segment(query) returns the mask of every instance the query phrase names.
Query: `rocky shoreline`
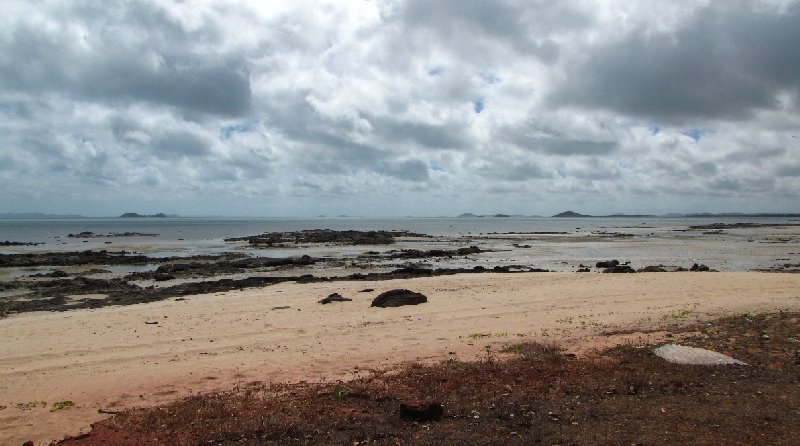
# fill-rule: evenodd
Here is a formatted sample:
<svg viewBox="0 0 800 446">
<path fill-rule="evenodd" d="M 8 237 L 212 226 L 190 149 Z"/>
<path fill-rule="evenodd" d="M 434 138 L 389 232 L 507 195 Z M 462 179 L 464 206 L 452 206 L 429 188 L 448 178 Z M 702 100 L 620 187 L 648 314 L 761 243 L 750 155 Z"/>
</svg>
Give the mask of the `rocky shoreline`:
<svg viewBox="0 0 800 446">
<path fill-rule="evenodd" d="M 225 243 L 231 248 L 222 253 L 185 256 L 153 256 L 131 251 L 88 250 L 61 252 L 28 252 L 0 255 L 0 272 L 6 272 L 0 282 L 0 316 L 31 311 L 57 311 L 149 302 L 187 295 L 219 292 L 291 282 L 375 281 L 460 274 L 546 272 L 551 269 L 522 261 L 531 257 L 516 254 L 530 249 L 529 237 L 563 237 L 563 233 L 538 232 L 528 233 L 488 234 L 481 239 L 470 235 L 443 241 L 430 235 L 404 231 L 368 231 L 316 229 L 292 232 L 275 232 L 243 237 L 226 238 Z M 712 268 L 688 258 L 682 265 L 634 265 L 614 259 L 594 261 L 588 265 L 575 262 L 575 273 L 628 273 L 695 272 L 716 271 Z M 103 235 L 87 231 L 68 235 L 75 238 L 151 236 L 155 234 L 125 232 Z M 785 261 L 772 266 L 768 265 L 754 270 L 774 272 L 800 272 L 799 264 Z M 342 247 L 347 250 L 337 255 L 313 255 L 301 254 L 309 247 Z M 690 228 L 695 229 L 751 228 L 752 224 L 716 224 Z M 258 249 L 282 249 L 288 256 L 277 258 L 258 255 Z M 634 235 L 605 232 L 596 235 L 601 239 L 632 239 Z M 398 249 L 385 249 L 400 242 Z M 487 258 L 499 260 L 488 264 Z M 365 251 L 352 250 L 365 246 Z"/>
</svg>

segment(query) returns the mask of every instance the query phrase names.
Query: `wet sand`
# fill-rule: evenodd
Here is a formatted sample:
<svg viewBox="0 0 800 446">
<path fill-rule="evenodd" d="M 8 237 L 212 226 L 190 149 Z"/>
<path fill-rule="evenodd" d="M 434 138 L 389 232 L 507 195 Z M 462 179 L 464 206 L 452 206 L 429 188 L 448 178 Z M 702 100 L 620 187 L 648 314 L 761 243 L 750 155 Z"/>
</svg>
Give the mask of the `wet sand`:
<svg viewBox="0 0 800 446">
<path fill-rule="evenodd" d="M 87 430 L 90 423 L 105 417 L 98 409 L 111 412 L 131 407 L 158 404 L 193 393 L 226 389 L 255 381 L 313 381 L 345 379 L 407 360 L 437 361 L 453 357 L 467 359 L 485 355 L 485 348 L 524 339 L 565 342 L 577 349 L 622 341 L 645 342 L 649 340 L 637 335 L 607 336 L 614 331 L 647 331 L 736 313 L 800 309 L 800 274 L 738 273 L 585 274 L 551 273 L 462 275 L 392 281 L 300 284 L 284 283 L 265 288 L 174 299 L 147 304 L 55 313 L 27 313 L 0 319 L 0 408 L 0 444 L 19 444 L 27 440 L 42 442 Z M 368 306 L 377 293 L 395 288 L 407 288 L 427 295 L 430 302 L 416 306 L 381 309 Z M 320 305 L 316 301 L 335 291 L 354 301 Z M 47 406 L 22 411 L 16 404 L 45 400 Z M 76 407 L 51 412 L 53 403 L 70 400 Z M 365 288 L 374 288 L 373 292 L 358 292 Z"/>
</svg>

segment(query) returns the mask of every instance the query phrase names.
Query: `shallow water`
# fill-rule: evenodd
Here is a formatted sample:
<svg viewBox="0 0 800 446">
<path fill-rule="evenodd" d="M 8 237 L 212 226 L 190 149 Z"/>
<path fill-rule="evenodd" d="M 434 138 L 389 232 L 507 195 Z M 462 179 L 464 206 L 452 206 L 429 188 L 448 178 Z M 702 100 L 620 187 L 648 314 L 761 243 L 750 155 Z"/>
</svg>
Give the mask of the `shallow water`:
<svg viewBox="0 0 800 446">
<path fill-rule="evenodd" d="M 706 234 L 702 231 L 687 231 L 689 226 L 721 222 L 773 224 L 798 223 L 787 218 L 751 218 L 729 217 L 699 218 L 491 218 L 405 218 L 391 219 L 315 218 L 309 219 L 137 218 L 133 219 L 105 218 L 58 220 L 0 220 L 0 240 L 44 243 L 37 246 L 0 247 L 0 253 L 93 250 L 139 252 L 154 257 L 185 256 L 239 252 L 254 256 L 280 258 L 303 255 L 352 259 L 367 251 L 384 251 L 390 249 L 451 249 L 473 245 L 495 251 L 462 258 L 413 260 L 441 267 L 492 266 L 517 264 L 559 271 L 573 271 L 583 264 L 589 266 L 600 260 L 617 259 L 631 262 L 633 266 L 660 265 L 689 267 L 694 262 L 703 263 L 720 270 L 736 271 L 773 266 L 782 262 L 800 262 L 800 227 L 727 229 L 721 234 Z M 426 239 L 404 239 L 391 246 L 335 246 L 313 245 L 296 248 L 252 248 L 242 243 L 229 243 L 222 239 L 280 231 L 295 231 L 318 228 L 340 230 L 403 230 L 434 236 Z M 75 238 L 67 236 L 85 231 L 103 234 L 134 232 L 159 236 Z M 108 267 L 116 274 L 150 270 L 154 266 L 134 267 Z M 531 246 L 525 249 L 514 244 Z M 404 263 L 398 260 L 386 264 Z"/>
</svg>

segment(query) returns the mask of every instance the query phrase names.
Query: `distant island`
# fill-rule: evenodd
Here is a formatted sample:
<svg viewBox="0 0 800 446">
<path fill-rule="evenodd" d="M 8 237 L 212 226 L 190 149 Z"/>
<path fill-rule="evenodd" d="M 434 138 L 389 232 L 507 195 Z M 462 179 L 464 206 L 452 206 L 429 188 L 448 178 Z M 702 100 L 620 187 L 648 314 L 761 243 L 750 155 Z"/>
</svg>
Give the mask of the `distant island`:
<svg viewBox="0 0 800 446">
<path fill-rule="evenodd" d="M 489 215 L 479 215 L 472 213 L 463 213 L 458 216 L 458 218 L 500 218 L 523 217 L 541 217 L 537 215 L 532 215 L 528 216 L 524 215 L 512 215 L 500 213 Z"/>
<path fill-rule="evenodd" d="M 128 212 L 121 215 L 117 218 L 171 218 L 180 217 L 177 215 L 168 215 L 163 213 L 159 213 L 150 215 L 144 215 L 132 212 Z"/>
<path fill-rule="evenodd" d="M 552 216 L 552 218 L 567 218 L 592 217 L 594 216 L 582 214 L 571 211 L 566 211 Z"/>
</svg>

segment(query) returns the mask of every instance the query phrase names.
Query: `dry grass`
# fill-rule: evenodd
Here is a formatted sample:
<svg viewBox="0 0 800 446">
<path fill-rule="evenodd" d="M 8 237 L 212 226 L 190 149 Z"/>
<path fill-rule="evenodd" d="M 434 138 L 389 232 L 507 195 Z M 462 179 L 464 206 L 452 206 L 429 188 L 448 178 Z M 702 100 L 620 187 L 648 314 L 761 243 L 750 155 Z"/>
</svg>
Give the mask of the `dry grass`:
<svg viewBox="0 0 800 446">
<path fill-rule="evenodd" d="M 587 359 L 575 359 L 553 346 L 530 343 L 508 345 L 507 350 L 514 357 L 500 361 L 491 352 L 480 362 L 447 361 L 433 366 L 410 364 L 399 369 L 348 382 L 310 385 L 250 385 L 222 394 L 192 397 L 162 407 L 128 411 L 96 425 L 90 435 L 64 441 L 62 445 L 167 444 L 191 445 L 274 444 L 559 444 L 568 445 L 627 444 L 800 444 L 800 315 L 783 313 L 766 315 L 740 315 L 695 328 L 700 334 L 683 343 L 717 350 L 748 362 L 751 366 L 681 366 L 668 363 L 654 356 L 649 348 L 617 347 Z M 426 424 L 404 421 L 399 418 L 399 401 L 411 398 L 436 398 L 445 406 L 443 420 Z"/>
</svg>

